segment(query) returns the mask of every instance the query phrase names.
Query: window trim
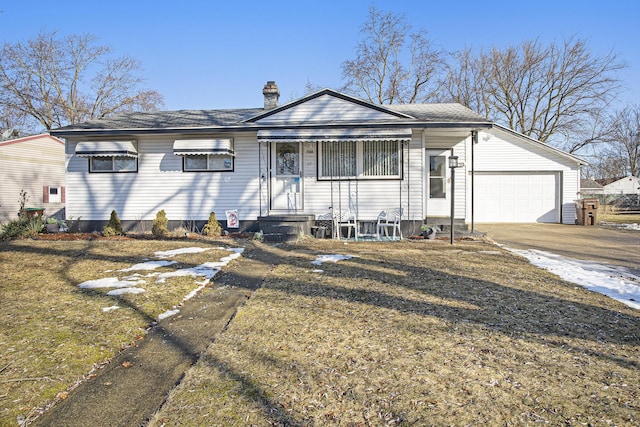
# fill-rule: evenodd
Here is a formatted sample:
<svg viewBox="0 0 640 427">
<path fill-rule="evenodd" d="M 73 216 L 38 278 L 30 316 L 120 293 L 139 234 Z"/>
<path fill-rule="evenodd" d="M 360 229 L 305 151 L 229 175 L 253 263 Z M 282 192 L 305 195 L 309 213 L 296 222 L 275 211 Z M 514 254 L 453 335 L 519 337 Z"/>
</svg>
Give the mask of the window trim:
<svg viewBox="0 0 640 427">
<path fill-rule="evenodd" d="M 195 154 L 189 155 L 181 154 L 182 160 L 182 171 L 186 173 L 218 173 L 235 172 L 235 155 L 224 153 L 226 154 Z M 224 157 L 226 161 L 227 158 L 231 160 L 231 169 L 209 169 L 209 157 Z M 187 169 L 186 164 L 187 158 L 191 157 L 207 157 L 207 169 Z"/>
<path fill-rule="evenodd" d="M 332 143 L 328 141 L 323 141 L 317 142 L 316 148 L 317 166 L 316 175 L 317 181 L 326 181 L 339 180 L 343 181 L 360 180 L 364 181 L 381 180 L 403 180 L 404 174 L 404 146 L 402 141 L 389 141 L 397 144 L 398 158 L 398 175 L 364 175 L 364 144 L 368 142 L 377 142 L 383 140 L 358 140 L 354 141 L 344 141 L 347 142 L 352 142 L 356 144 L 355 162 L 356 176 L 325 176 L 321 175 L 323 166 L 322 161 L 323 147 L 325 143 Z"/>
<path fill-rule="evenodd" d="M 87 158 L 88 162 L 88 169 L 89 173 L 138 173 L 138 157 L 127 156 L 117 155 L 111 156 L 90 156 Z M 118 170 L 114 169 L 115 163 L 115 158 L 121 158 L 134 159 L 135 163 L 135 170 Z M 112 163 L 112 170 L 95 170 L 93 167 L 93 162 L 96 158 L 103 159 L 110 158 Z"/>
</svg>

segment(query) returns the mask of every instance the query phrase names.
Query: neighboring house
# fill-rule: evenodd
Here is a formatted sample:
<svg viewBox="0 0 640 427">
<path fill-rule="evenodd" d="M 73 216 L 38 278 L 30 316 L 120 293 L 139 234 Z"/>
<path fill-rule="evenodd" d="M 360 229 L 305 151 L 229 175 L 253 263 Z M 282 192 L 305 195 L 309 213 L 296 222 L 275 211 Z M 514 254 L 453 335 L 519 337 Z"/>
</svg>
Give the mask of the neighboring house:
<svg viewBox="0 0 640 427">
<path fill-rule="evenodd" d="M 604 190 L 603 185 L 602 185 L 593 179 L 581 179 L 580 192 L 581 196 L 586 197 L 603 194 Z"/>
<path fill-rule="evenodd" d="M 21 191 L 25 191 L 27 195 L 27 201 L 24 208 L 37 208 L 44 209 L 44 216 L 53 216 L 64 217 L 65 197 L 65 146 L 63 141 L 47 134 L 43 134 L 4 141 L 0 141 L 0 222 L 6 222 L 17 218 L 20 205 Z"/>
<path fill-rule="evenodd" d="M 628 176 L 617 180 L 606 185 L 604 185 L 603 190 L 604 194 L 609 194 L 628 195 L 633 194 L 637 195 L 640 194 L 640 178 L 632 176 Z"/>
<path fill-rule="evenodd" d="M 224 224 L 225 211 L 237 210 L 241 229 L 260 229 L 271 221 L 311 221 L 332 211 L 350 209 L 359 221 L 372 223 L 384 209 L 402 208 L 403 229 L 413 233 L 423 221 L 446 224 L 451 212 L 451 195 L 455 193 L 454 216 L 456 223 L 489 222 L 528 222 L 575 223 L 575 200 L 580 192 L 580 166 L 585 164 L 582 160 L 491 122 L 460 104 L 377 105 L 326 89 L 278 107 L 279 90 L 273 81 L 264 87 L 265 108 L 128 113 L 53 130 L 52 134 L 66 139 L 67 217 L 81 218 L 84 229 L 100 229 L 114 209 L 129 229 L 140 221 L 151 221 L 162 208 L 171 221 L 205 221 L 212 210 Z M 455 192 L 451 188 L 452 174 L 447 161 L 454 155 L 465 165 L 455 171 Z"/>
</svg>

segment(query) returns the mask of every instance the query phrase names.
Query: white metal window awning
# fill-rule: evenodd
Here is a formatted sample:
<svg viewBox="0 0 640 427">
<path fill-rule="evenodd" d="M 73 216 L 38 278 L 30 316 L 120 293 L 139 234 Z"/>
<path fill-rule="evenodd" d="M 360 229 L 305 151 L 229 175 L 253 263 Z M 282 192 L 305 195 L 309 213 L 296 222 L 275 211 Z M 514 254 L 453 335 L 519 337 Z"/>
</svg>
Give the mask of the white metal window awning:
<svg viewBox="0 0 640 427">
<path fill-rule="evenodd" d="M 75 154 L 81 157 L 109 157 L 113 156 L 130 157 L 137 157 L 138 153 L 135 145 L 135 141 L 87 141 L 83 142 L 80 142 L 76 145 Z"/>
<path fill-rule="evenodd" d="M 411 141 L 412 129 L 408 128 L 395 129 L 387 128 L 368 129 L 362 128 L 333 128 L 331 129 L 273 129 L 259 130 L 257 137 L 259 142 L 272 142 L 291 141 L 310 142 L 365 141 Z"/>
<path fill-rule="evenodd" d="M 232 139 L 189 139 L 185 140 L 174 140 L 173 149 L 174 154 L 183 156 L 188 155 L 234 155 Z"/>
</svg>

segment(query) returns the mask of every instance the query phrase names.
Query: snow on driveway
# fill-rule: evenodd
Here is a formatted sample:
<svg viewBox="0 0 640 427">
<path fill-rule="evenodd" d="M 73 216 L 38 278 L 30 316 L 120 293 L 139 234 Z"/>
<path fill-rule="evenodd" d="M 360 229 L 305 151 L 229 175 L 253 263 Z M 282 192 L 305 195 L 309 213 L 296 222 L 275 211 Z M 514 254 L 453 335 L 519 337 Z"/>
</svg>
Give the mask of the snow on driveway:
<svg viewBox="0 0 640 427">
<path fill-rule="evenodd" d="M 569 258 L 538 250 L 522 250 L 503 247 L 507 250 L 525 257 L 533 264 L 549 271 L 568 281 L 584 287 L 592 291 L 601 293 L 617 300 L 635 309 L 640 309 L 640 277 L 627 268 L 610 264 Z"/>
</svg>

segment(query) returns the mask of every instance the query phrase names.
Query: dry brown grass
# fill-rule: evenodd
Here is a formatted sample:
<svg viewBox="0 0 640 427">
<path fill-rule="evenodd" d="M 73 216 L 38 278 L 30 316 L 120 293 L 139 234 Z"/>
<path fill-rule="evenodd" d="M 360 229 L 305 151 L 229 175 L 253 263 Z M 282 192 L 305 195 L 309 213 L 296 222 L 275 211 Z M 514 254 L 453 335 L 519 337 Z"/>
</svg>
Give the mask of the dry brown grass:
<svg viewBox="0 0 640 427">
<path fill-rule="evenodd" d="M 627 224 L 640 224 L 640 214 L 622 214 L 604 213 L 598 210 L 598 221 L 603 221 L 616 223 Z"/>
<path fill-rule="evenodd" d="M 151 426 L 339 425 L 350 426 L 385 425 L 530 425 L 540 423 L 555 425 L 640 425 L 640 387 L 638 379 L 640 350 L 639 313 L 613 300 L 565 282 L 529 264 L 526 260 L 481 242 L 460 242 L 452 246 L 442 242 L 363 243 L 347 244 L 331 241 L 307 240 L 293 246 L 265 247 L 282 255 L 282 261 L 178 387 L 152 421 Z M 352 254 L 358 257 L 317 267 L 310 263 L 320 253 Z"/>
<path fill-rule="evenodd" d="M 83 290 L 76 286 L 83 281 L 112 276 L 120 277 L 134 273 L 115 273 L 108 270 L 119 270 L 153 257 L 154 252 L 192 246 L 218 248 L 221 242 L 207 241 L 182 241 L 121 239 L 85 240 L 70 241 L 25 240 L 0 243 L 0 425 L 16 425 L 17 416 L 26 416 L 56 397 L 64 397 L 67 390 L 90 373 L 93 368 L 107 361 L 123 348 L 145 335 L 145 330 L 159 314 L 179 304 L 188 293 L 197 287 L 195 279 L 186 277 L 169 279 L 165 284 L 154 283 L 153 278 L 148 280 L 143 294 L 114 297 L 105 295 L 109 289 Z M 202 253 L 176 256 L 177 264 L 156 270 L 164 272 L 218 260 L 230 252 L 213 249 Z M 104 312 L 102 308 L 115 305 L 121 307 L 114 311 Z"/>
</svg>

